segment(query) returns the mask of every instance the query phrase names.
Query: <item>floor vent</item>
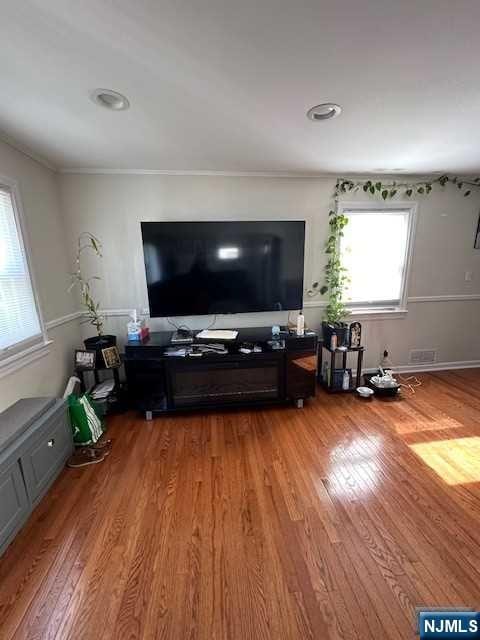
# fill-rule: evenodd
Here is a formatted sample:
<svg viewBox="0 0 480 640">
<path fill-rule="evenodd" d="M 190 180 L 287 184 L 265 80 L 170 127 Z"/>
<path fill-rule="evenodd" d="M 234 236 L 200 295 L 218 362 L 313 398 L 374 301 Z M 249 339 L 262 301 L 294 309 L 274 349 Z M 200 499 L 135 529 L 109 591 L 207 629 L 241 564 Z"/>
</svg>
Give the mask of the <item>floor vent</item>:
<svg viewBox="0 0 480 640">
<path fill-rule="evenodd" d="M 436 350 L 432 349 L 416 349 L 410 351 L 409 360 L 409 364 L 431 364 L 436 362 Z"/>
</svg>

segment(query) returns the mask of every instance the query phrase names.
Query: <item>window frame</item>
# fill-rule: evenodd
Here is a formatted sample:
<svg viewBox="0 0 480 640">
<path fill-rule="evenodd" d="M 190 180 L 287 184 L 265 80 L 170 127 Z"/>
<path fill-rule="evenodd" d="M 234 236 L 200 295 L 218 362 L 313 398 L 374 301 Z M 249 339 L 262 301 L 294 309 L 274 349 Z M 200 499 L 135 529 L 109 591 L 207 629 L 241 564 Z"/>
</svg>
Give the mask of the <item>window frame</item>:
<svg viewBox="0 0 480 640">
<path fill-rule="evenodd" d="M 33 266 L 31 249 L 18 182 L 4 175 L 0 175 L 0 189 L 8 192 L 11 198 L 13 213 L 18 235 L 19 243 L 24 255 L 32 289 L 33 298 L 38 319 L 40 331 L 37 335 L 18 342 L 0 350 L 0 377 L 20 368 L 29 363 L 49 353 L 48 347 L 52 342 L 48 337 L 47 330 L 40 303 L 38 287 Z"/>
<path fill-rule="evenodd" d="M 365 201 L 340 201 L 338 205 L 338 213 L 347 216 L 368 212 L 389 213 L 407 212 L 408 216 L 404 266 L 399 301 L 399 305 L 386 305 L 379 302 L 366 303 L 362 302 L 358 303 L 345 303 L 351 314 L 357 316 L 362 315 L 366 317 L 383 314 L 392 316 L 396 314 L 402 316 L 407 313 L 408 293 L 416 230 L 418 202 L 406 201 L 373 202 Z"/>
</svg>

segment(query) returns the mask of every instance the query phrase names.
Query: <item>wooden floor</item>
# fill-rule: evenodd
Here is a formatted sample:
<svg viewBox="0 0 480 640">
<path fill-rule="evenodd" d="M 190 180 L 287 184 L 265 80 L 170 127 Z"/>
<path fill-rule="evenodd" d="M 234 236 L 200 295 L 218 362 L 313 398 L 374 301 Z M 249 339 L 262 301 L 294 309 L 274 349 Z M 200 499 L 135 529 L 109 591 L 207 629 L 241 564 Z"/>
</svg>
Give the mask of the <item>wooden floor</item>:
<svg viewBox="0 0 480 640">
<path fill-rule="evenodd" d="M 375 638 L 414 638 L 415 606 L 480 606 L 480 369 L 422 375 L 423 385 L 414 396 L 395 402 L 365 401 L 348 395 L 328 396 L 322 392 L 302 410 L 291 408 L 168 417 L 148 423 L 133 413 L 111 420 L 110 436 L 115 439 L 113 452 L 107 462 L 81 470 L 66 470 L 0 561 L 0 639 L 128 639 L 145 638 L 225 640 Z"/>
</svg>

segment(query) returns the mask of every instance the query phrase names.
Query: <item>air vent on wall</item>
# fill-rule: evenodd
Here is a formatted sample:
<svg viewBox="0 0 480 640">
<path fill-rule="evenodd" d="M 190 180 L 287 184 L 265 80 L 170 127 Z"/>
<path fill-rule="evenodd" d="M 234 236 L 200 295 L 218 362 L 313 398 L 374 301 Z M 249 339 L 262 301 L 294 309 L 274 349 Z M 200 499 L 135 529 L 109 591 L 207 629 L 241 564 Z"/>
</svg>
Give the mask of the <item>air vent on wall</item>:
<svg viewBox="0 0 480 640">
<path fill-rule="evenodd" d="M 409 364 L 431 364 L 436 362 L 436 357 L 437 353 L 435 349 L 415 349 L 410 351 L 409 360 Z"/>
</svg>

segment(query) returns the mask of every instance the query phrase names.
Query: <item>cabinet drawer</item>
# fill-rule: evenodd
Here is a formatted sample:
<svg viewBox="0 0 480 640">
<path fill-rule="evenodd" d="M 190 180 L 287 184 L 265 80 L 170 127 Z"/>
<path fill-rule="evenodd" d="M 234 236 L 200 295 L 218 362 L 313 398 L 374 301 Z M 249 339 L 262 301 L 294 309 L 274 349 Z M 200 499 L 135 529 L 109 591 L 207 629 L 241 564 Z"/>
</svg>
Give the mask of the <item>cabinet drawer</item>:
<svg viewBox="0 0 480 640">
<path fill-rule="evenodd" d="M 26 518 L 29 512 L 30 508 L 18 460 L 14 460 L 10 465 L 0 471 L 0 555 L 13 536 Z"/>
<path fill-rule="evenodd" d="M 39 500 L 48 487 L 58 471 L 64 464 L 72 449 L 72 435 L 67 415 L 64 410 L 51 421 L 47 428 L 42 429 L 22 456 L 21 461 L 30 500 L 34 504 Z"/>
</svg>

